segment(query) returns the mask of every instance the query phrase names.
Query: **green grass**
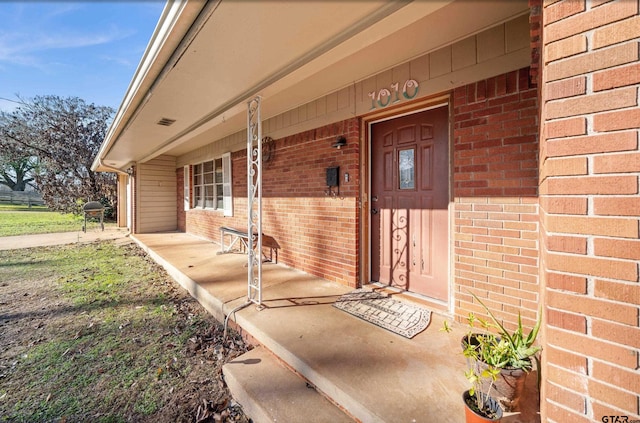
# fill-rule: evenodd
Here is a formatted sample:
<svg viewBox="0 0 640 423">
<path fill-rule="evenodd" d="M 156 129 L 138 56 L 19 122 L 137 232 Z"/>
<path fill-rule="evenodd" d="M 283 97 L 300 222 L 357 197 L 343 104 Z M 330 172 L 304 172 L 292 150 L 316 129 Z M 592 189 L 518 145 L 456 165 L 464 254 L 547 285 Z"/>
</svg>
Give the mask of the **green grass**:
<svg viewBox="0 0 640 423">
<path fill-rule="evenodd" d="M 44 206 L 34 205 L 30 207 L 28 205 L 6 204 L 0 204 L 0 211 L 48 211 L 48 210 L 47 206 Z"/>
<path fill-rule="evenodd" d="M 94 421 L 113 422 L 136 421 L 163 421 L 176 407 L 169 402 L 176 399 L 179 392 L 193 392 L 193 381 L 201 376 L 192 373 L 193 366 L 203 366 L 201 371 L 213 378 L 211 365 L 189 352 L 189 344 L 204 332 L 220 325 L 182 290 L 134 244 L 118 245 L 110 241 L 93 244 L 5 251 L 0 257 L 0 297 L 11 305 L 24 302 L 23 306 L 5 310 L 4 316 L 8 319 L 0 332 L 0 344 L 8 345 L 0 355 L 0 369 L 12 369 L 0 379 L 0 422 L 70 421 Z M 2 334 L 5 327 L 18 332 Z M 170 417 L 171 421 L 189 421 L 178 417 Z"/>
<path fill-rule="evenodd" d="M 83 217 L 71 214 L 65 214 L 47 211 L 46 208 L 20 210 L 13 210 L 2 207 L 0 210 L 0 237 L 7 236 L 48 233 L 82 231 Z M 95 221 L 90 221 L 87 228 L 97 227 L 98 223 Z M 105 227 L 115 224 L 112 223 L 105 223 Z"/>
</svg>

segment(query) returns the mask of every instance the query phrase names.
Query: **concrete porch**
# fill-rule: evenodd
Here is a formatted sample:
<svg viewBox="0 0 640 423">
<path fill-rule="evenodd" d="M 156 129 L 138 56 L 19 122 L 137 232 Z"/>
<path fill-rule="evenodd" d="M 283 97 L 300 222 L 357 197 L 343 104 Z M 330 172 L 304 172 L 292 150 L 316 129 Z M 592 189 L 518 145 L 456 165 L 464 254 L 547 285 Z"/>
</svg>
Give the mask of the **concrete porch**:
<svg viewBox="0 0 640 423">
<path fill-rule="evenodd" d="M 265 308 L 259 312 L 254 305 L 238 310 L 232 317 L 240 328 L 262 345 L 226 365 L 225 375 L 234 395 L 254 421 L 307 422 L 312 415 L 318 421 L 406 422 L 464 422 L 464 411 L 460 395 L 468 386 L 463 374 L 465 367 L 459 342 L 465 331 L 454 325 L 454 332 L 448 334 L 440 331 L 444 317 L 433 312 L 429 328 L 410 340 L 373 325 L 332 307 L 332 303 L 349 288 L 277 264 L 265 263 L 263 267 L 263 301 Z M 229 313 L 246 302 L 247 286 L 246 256 L 238 254 L 216 255 L 219 248 L 217 244 L 183 233 L 136 234 L 134 239 L 209 311 L 220 321 Z M 522 411 L 504 416 L 503 422 L 539 422 L 536 376 L 533 372 L 528 378 Z M 333 404 L 316 394 L 309 385 L 330 399 Z"/>
</svg>

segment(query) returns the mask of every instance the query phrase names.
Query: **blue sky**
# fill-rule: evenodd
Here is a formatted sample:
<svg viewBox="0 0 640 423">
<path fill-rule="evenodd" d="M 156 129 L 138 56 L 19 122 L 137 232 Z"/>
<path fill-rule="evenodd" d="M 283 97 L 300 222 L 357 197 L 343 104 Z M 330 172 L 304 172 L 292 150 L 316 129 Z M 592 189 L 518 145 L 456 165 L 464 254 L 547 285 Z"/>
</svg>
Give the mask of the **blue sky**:
<svg viewBox="0 0 640 423">
<path fill-rule="evenodd" d="M 165 3 L 159 0 L 106 2 L 102 1 L 75 1 L 69 2 L 49 1 L 37 2 L 33 1 L 11 2 L 0 0 L 0 97 L 17 100 L 16 95 L 25 98 L 31 98 L 38 95 L 78 96 L 89 103 L 118 108 L 154 30 Z M 16 104 L 0 99 L 0 110 L 10 111 Z"/>
</svg>

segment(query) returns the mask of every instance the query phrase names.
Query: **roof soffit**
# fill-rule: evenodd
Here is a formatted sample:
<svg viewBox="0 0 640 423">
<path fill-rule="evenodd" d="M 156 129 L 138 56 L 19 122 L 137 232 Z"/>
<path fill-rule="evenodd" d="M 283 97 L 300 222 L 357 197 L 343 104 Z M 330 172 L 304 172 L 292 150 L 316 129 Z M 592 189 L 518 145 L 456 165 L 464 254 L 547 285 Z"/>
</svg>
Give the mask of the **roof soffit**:
<svg viewBox="0 0 640 423">
<path fill-rule="evenodd" d="M 246 99 L 256 94 L 263 95 L 263 119 L 322 95 L 398 63 L 455 41 L 522 12 L 528 2 L 524 0 L 512 2 L 499 1 L 483 3 L 481 14 L 471 1 L 398 3 L 391 7 L 389 2 L 324 2 L 244 2 L 222 1 L 208 18 L 181 57 L 148 94 L 144 104 L 110 152 L 110 159 L 123 165 L 131 161 L 146 160 L 163 153 L 178 154 L 189 148 L 183 145 L 196 136 L 202 142 L 204 133 L 217 138 L 236 132 L 246 124 Z M 170 128 L 155 124 L 163 117 L 177 120 Z M 268 104 L 271 97 L 278 100 Z"/>
</svg>

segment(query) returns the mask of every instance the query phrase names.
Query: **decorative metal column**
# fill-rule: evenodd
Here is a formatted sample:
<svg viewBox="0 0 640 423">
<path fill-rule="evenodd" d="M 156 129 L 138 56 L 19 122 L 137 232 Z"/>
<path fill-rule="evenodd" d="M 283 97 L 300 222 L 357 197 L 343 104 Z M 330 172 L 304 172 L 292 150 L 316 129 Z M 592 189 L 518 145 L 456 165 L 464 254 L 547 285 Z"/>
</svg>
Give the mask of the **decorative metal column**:
<svg viewBox="0 0 640 423">
<path fill-rule="evenodd" d="M 258 96 L 248 102 L 247 141 L 247 184 L 248 200 L 247 207 L 248 259 L 248 300 L 260 306 L 262 299 L 262 175 L 262 153 L 261 98 Z"/>
</svg>

